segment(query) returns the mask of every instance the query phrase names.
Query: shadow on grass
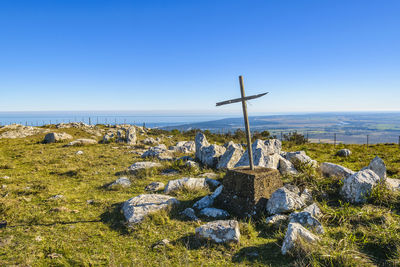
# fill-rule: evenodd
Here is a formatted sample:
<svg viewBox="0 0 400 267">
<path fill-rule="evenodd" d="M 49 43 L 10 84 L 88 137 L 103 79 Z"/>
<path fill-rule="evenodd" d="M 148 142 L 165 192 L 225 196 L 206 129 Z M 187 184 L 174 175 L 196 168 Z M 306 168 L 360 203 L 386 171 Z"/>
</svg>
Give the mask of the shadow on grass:
<svg viewBox="0 0 400 267">
<path fill-rule="evenodd" d="M 249 264 L 254 263 L 264 264 L 270 266 L 292 266 L 293 262 L 293 258 L 289 256 L 283 256 L 281 253 L 281 249 L 279 245 L 275 242 L 271 242 L 257 246 L 252 246 L 243 248 L 238 251 L 232 258 L 232 262 L 237 263 L 245 263 Z"/>
<path fill-rule="evenodd" d="M 115 203 L 105 211 L 105 212 L 100 215 L 100 221 L 107 225 L 113 230 L 117 231 L 122 234 L 126 235 L 130 233 L 130 229 L 126 226 L 125 219 L 121 211 L 122 202 L 118 203 Z"/>
<path fill-rule="evenodd" d="M 69 225 L 83 223 L 97 223 L 102 221 L 100 220 L 78 220 L 76 221 L 61 221 L 49 223 L 38 223 L 32 222 L 24 224 L 12 225 L 8 225 L 5 227 L 10 228 L 20 227 L 37 226 L 45 226 L 64 225 Z"/>
</svg>

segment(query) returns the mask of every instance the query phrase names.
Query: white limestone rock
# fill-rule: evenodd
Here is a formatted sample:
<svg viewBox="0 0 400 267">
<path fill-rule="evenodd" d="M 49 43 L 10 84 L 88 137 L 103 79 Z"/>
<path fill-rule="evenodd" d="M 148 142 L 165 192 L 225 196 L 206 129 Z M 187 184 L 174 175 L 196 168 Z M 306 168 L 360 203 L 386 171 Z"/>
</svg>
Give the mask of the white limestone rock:
<svg viewBox="0 0 400 267">
<path fill-rule="evenodd" d="M 208 207 L 212 206 L 214 204 L 214 200 L 221 194 L 223 187 L 221 184 L 211 195 L 208 195 L 202 198 L 196 202 L 192 207 L 198 210 L 201 210 Z"/>
<path fill-rule="evenodd" d="M 302 211 L 307 212 L 308 212 L 314 217 L 318 219 L 322 217 L 323 214 L 322 213 L 320 209 L 316 203 L 314 203 L 308 206 Z"/>
<path fill-rule="evenodd" d="M 351 155 L 351 151 L 348 149 L 342 149 L 338 151 L 337 154 L 338 156 L 343 157 L 349 157 Z"/>
<path fill-rule="evenodd" d="M 225 147 L 214 144 L 207 147 L 203 147 L 201 150 L 201 155 L 200 159 L 203 164 L 209 167 L 214 167 L 217 165 L 220 158 L 225 152 L 226 151 Z"/>
<path fill-rule="evenodd" d="M 345 179 L 342 187 L 340 192 L 344 199 L 352 203 L 364 203 L 370 194 L 372 190 L 381 180 L 379 176 L 373 171 L 369 169 L 365 169 L 354 174 Z"/>
<path fill-rule="evenodd" d="M 384 162 L 380 157 L 376 156 L 369 164 L 367 167 L 362 169 L 362 170 L 369 169 L 373 171 L 380 177 L 382 181 L 385 181 L 387 177 L 386 168 L 386 166 Z"/>
<path fill-rule="evenodd" d="M 267 203 L 267 210 L 269 214 L 275 214 L 288 213 L 293 211 L 297 209 L 300 209 L 306 205 L 297 192 L 293 190 L 292 191 L 288 189 L 288 188 L 284 186 L 276 190 L 271 196 Z"/>
<path fill-rule="evenodd" d="M 191 168 L 195 169 L 199 169 L 199 165 L 198 163 L 194 161 L 189 160 L 185 162 L 185 166 Z"/>
<path fill-rule="evenodd" d="M 221 243 L 240 242 L 240 236 L 239 223 L 235 220 L 218 220 L 216 221 L 210 222 L 197 228 L 196 228 L 195 232 L 197 237 L 201 239 L 205 239 L 210 240 L 217 243 Z"/>
<path fill-rule="evenodd" d="M 344 179 L 354 174 L 355 172 L 347 168 L 340 165 L 335 164 L 327 162 L 323 162 L 320 167 L 323 175 L 327 176 L 328 177 L 335 177 L 339 178 Z"/>
<path fill-rule="evenodd" d="M 136 224 L 141 222 L 148 214 L 165 209 L 174 205 L 180 204 L 177 199 L 170 196 L 155 194 L 143 194 L 132 198 L 123 203 L 122 207 L 122 211 L 129 225 L 130 224 Z"/>
<path fill-rule="evenodd" d="M 191 153 L 195 152 L 195 142 L 193 141 L 179 141 L 181 142 L 177 142 L 175 146 L 174 146 L 169 147 L 169 149 L 175 151 L 175 152 L 184 153 Z"/>
<path fill-rule="evenodd" d="M 145 190 L 151 192 L 155 192 L 161 190 L 165 188 L 165 184 L 161 182 L 153 182 L 151 183 L 145 187 Z"/>
<path fill-rule="evenodd" d="M 215 208 L 211 208 L 209 207 L 202 209 L 199 213 L 199 215 L 203 217 L 215 219 L 225 219 L 229 217 L 229 213 L 224 210 Z"/>
<path fill-rule="evenodd" d="M 133 126 L 129 127 L 126 131 L 126 143 L 129 145 L 135 145 L 137 141 L 136 130 L 137 129 Z"/>
<path fill-rule="evenodd" d="M 304 151 L 298 151 L 294 152 L 287 152 L 286 155 L 286 159 L 290 161 L 291 163 L 296 164 L 299 162 L 305 164 L 307 164 L 313 167 L 317 167 L 318 163 L 314 160 L 312 160 L 309 156 L 308 157 Z"/>
<path fill-rule="evenodd" d="M 234 142 L 229 142 L 229 144 L 225 152 L 221 157 L 217 165 L 217 169 L 232 169 L 240 159 L 243 155 L 244 151 L 241 145 L 233 143 Z"/>
<path fill-rule="evenodd" d="M 279 170 L 282 175 L 294 175 L 298 174 L 298 171 L 297 171 L 292 163 L 283 157 L 281 155 L 279 158 Z"/>
<path fill-rule="evenodd" d="M 88 145 L 96 144 L 99 143 L 95 140 L 93 139 L 87 139 L 81 138 L 83 139 L 78 139 L 71 142 L 66 145 L 67 146 L 71 146 Z"/>
<path fill-rule="evenodd" d="M 45 135 L 43 143 L 52 143 L 61 142 L 65 140 L 73 139 L 73 137 L 72 136 L 68 134 L 63 132 L 61 133 L 56 133 L 52 132 L 54 133 L 49 133 Z"/>
<path fill-rule="evenodd" d="M 279 165 L 280 155 L 279 153 L 273 153 L 273 151 L 280 151 L 280 148 L 273 148 L 272 144 L 277 145 L 281 144 L 279 140 L 274 141 L 268 140 L 264 142 L 264 141 L 257 139 L 252 145 L 253 156 L 253 160 L 254 166 L 269 168 L 278 169 Z M 236 167 L 249 166 L 249 156 L 247 151 L 246 151 L 235 166 Z"/>
<path fill-rule="evenodd" d="M 120 186 L 121 187 L 130 187 L 131 185 L 131 180 L 130 182 L 129 178 L 125 177 L 122 177 L 118 179 L 109 185 L 108 184 L 108 188 L 112 189 L 113 188 Z"/>
<path fill-rule="evenodd" d="M 319 237 L 315 235 L 309 231 L 301 225 L 298 223 L 292 222 L 290 223 L 289 223 L 288 227 L 281 250 L 282 254 L 285 255 L 297 246 L 303 244 L 298 240 L 300 239 L 304 242 L 311 243 L 315 243 L 319 241 Z"/>
<path fill-rule="evenodd" d="M 204 148 L 202 147 L 207 147 L 210 145 L 206 138 L 204 134 L 200 132 L 199 131 L 196 135 L 195 140 L 195 157 L 200 160 L 201 160 L 201 150 Z"/>
<path fill-rule="evenodd" d="M 169 181 L 166 186 L 164 190 L 164 193 L 169 194 L 175 191 L 184 189 L 191 190 L 195 190 L 208 189 L 208 186 L 205 178 L 193 178 L 185 177 L 187 178 L 183 178 Z"/>
<path fill-rule="evenodd" d="M 129 167 L 128 166 L 128 171 L 132 173 L 135 173 L 140 170 L 143 169 L 154 168 L 161 167 L 163 166 L 159 163 L 155 162 L 150 162 L 147 161 L 143 162 L 137 162 L 133 164 Z"/>
<path fill-rule="evenodd" d="M 313 203 L 313 201 L 312 192 L 308 189 L 306 187 L 300 195 L 301 200 L 303 201 L 305 205 L 309 205 Z"/>
<path fill-rule="evenodd" d="M 145 158 L 154 157 L 158 158 L 160 160 L 172 160 L 173 158 L 172 152 L 168 150 L 164 144 L 160 144 L 160 145 L 152 147 L 151 147 L 146 151 L 142 154 L 141 158 Z"/>
<path fill-rule="evenodd" d="M 322 225 L 318 220 L 318 219 L 312 216 L 310 212 L 304 211 L 300 212 L 295 212 L 291 213 L 289 217 L 290 223 L 298 223 L 307 228 L 308 229 L 310 229 L 319 234 L 323 234 L 324 230 Z"/>
</svg>

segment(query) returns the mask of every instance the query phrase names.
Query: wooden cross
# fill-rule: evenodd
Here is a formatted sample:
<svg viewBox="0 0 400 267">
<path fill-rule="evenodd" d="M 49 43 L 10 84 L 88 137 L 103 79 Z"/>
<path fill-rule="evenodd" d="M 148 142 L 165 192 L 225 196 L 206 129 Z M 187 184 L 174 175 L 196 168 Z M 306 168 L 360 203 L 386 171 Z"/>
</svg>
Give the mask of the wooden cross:
<svg viewBox="0 0 400 267">
<path fill-rule="evenodd" d="M 242 102 L 243 113 L 247 140 L 250 169 L 254 170 L 253 156 L 251 142 L 251 137 L 249 123 L 247 111 L 247 107 L 246 100 L 250 100 L 253 99 L 258 98 L 267 94 L 268 92 L 256 95 L 245 97 L 244 87 L 243 82 L 243 77 L 239 75 L 239 79 L 241 94 L 241 98 L 238 98 L 225 101 L 216 103 L 216 106 L 219 106 L 233 103 Z"/>
</svg>

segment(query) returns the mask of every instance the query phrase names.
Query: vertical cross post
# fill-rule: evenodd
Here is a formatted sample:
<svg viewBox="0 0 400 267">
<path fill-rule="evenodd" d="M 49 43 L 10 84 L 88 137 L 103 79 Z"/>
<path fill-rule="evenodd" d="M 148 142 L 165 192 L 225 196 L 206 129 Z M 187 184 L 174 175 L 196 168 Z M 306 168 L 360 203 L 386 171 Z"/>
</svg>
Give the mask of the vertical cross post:
<svg viewBox="0 0 400 267">
<path fill-rule="evenodd" d="M 250 168 L 252 170 L 254 170 L 253 155 L 252 151 L 251 136 L 248 117 L 247 111 L 247 107 L 246 103 L 245 96 L 243 81 L 243 77 L 241 76 L 239 76 L 240 89 L 241 91 L 242 105 L 244 117 L 245 126 L 247 141 L 248 149 L 248 153 Z"/>
</svg>

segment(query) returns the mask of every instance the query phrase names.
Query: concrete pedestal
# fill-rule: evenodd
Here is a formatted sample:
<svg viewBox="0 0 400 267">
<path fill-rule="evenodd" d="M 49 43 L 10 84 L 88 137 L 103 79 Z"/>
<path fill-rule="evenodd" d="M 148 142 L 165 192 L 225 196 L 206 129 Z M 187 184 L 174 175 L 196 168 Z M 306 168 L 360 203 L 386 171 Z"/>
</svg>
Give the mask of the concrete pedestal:
<svg viewBox="0 0 400 267">
<path fill-rule="evenodd" d="M 233 170 L 228 170 L 223 180 L 223 191 L 216 200 L 216 205 L 223 209 L 228 211 L 232 215 L 240 218 L 253 216 L 255 217 L 265 212 L 266 204 L 272 193 L 283 185 L 279 171 L 275 169 L 263 168 L 256 168 L 254 171 L 247 168 L 237 168 Z"/>
</svg>

